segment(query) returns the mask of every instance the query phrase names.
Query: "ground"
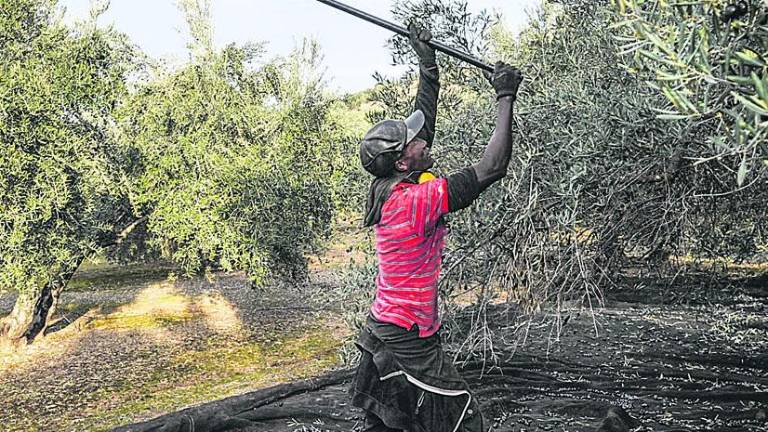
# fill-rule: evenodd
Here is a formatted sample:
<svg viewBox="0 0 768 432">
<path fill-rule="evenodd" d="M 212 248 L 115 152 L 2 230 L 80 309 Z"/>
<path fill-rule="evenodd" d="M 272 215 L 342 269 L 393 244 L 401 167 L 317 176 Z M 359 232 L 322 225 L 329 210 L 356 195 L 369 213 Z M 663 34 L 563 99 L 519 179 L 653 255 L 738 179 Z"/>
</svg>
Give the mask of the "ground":
<svg viewBox="0 0 768 432">
<path fill-rule="evenodd" d="M 309 299 L 321 299 L 333 281 L 314 276 L 308 285 L 279 284 L 260 290 L 251 290 L 243 274 L 220 274 L 191 280 L 168 278 L 171 267 L 157 266 L 94 267 L 82 271 L 62 299 L 61 312 L 52 332 L 23 352 L 0 357 L 0 410 L 3 414 L 3 431 L 52 430 L 69 431 L 106 430 L 119 425 L 136 424 L 122 430 L 148 430 L 142 422 L 167 413 L 178 419 L 180 409 L 186 419 L 197 419 L 197 431 L 202 430 L 207 406 L 219 415 L 230 412 L 245 424 L 225 430 L 283 431 L 356 430 L 360 425 L 360 412 L 349 407 L 347 391 L 352 372 L 342 364 L 337 350 L 351 333 L 340 317 L 344 305 L 326 306 Z M 464 364 L 463 371 L 496 431 L 594 431 L 610 406 L 621 406 L 636 420 L 635 431 L 764 431 L 768 394 L 768 281 L 765 277 L 734 280 L 727 285 L 701 278 L 666 280 L 627 279 L 611 292 L 595 316 L 578 307 L 563 311 L 559 338 L 552 333 L 552 313 L 545 310 L 530 323 L 523 344 L 515 326 L 504 319 L 515 311 L 502 304 L 488 313 L 496 328 L 496 362 L 475 360 Z M 0 316 L 11 309 L 13 297 L 0 295 Z"/>
<path fill-rule="evenodd" d="M 338 348 L 346 334 L 338 314 L 309 301 L 311 289 L 322 289 L 324 281 L 298 286 L 279 284 L 260 290 L 251 289 L 243 274 L 217 274 L 211 278 L 167 279 L 172 267 L 154 264 L 128 267 L 90 266 L 79 273 L 69 289 L 63 294 L 60 310 L 49 334 L 25 350 L 0 356 L 0 411 L 3 415 L 2 430 L 19 431 L 55 430 L 60 431 L 106 430 L 119 425 L 143 420 L 188 406 L 318 374 L 339 364 Z M 9 312 L 13 304 L 13 295 L 0 296 L 0 316 Z"/>
<path fill-rule="evenodd" d="M 561 336 L 553 338 L 551 318 L 545 311 L 528 327 L 525 344 L 518 344 L 520 335 L 503 325 L 507 311 L 502 305 L 491 311 L 498 328 L 496 351 L 499 360 L 494 368 L 475 360 L 464 365 L 463 373 L 481 402 L 484 412 L 496 431 L 596 431 L 602 423 L 605 431 L 766 431 L 766 412 L 768 401 L 768 305 L 768 280 L 764 277 L 720 285 L 702 280 L 679 278 L 650 284 L 626 278 L 625 285 L 614 290 L 596 316 L 578 308 L 564 312 Z M 345 370 L 306 381 L 279 386 L 177 413 L 143 424 L 126 427 L 120 431 L 149 431 L 161 425 L 166 431 L 187 431 L 192 418 L 200 431 L 215 423 L 220 430 L 275 431 L 360 431 L 361 413 L 349 406 L 347 391 L 353 371 Z M 621 407 L 632 418 L 624 418 L 627 428 L 607 429 L 606 415 L 610 407 Z"/>
</svg>

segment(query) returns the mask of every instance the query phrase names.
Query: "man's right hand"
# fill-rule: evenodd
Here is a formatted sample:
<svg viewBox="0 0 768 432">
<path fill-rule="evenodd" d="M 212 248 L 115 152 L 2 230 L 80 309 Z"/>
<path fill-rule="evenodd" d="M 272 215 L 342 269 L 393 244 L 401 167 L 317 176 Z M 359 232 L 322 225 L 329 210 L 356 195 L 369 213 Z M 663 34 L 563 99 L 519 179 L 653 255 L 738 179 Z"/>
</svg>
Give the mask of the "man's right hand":
<svg viewBox="0 0 768 432">
<path fill-rule="evenodd" d="M 421 62 L 427 64 L 435 64 L 435 49 L 428 45 L 428 43 L 431 39 L 432 36 L 429 30 L 420 28 L 416 24 L 412 23 L 408 26 L 410 42 Z"/>
<path fill-rule="evenodd" d="M 515 100 L 519 86 L 523 79 L 522 73 L 517 69 L 503 62 L 497 62 L 495 65 L 494 71 L 488 78 L 495 91 L 497 96 L 497 100 L 507 96 L 512 96 L 512 99 Z"/>
</svg>

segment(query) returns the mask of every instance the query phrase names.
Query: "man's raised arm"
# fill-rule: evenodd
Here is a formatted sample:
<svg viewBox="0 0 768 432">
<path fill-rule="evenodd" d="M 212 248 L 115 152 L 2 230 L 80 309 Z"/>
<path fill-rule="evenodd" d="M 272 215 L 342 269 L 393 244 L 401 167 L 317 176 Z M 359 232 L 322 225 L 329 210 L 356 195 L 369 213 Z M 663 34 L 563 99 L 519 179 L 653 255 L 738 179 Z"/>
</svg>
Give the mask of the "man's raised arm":
<svg viewBox="0 0 768 432">
<path fill-rule="evenodd" d="M 512 135 L 513 107 L 519 85 L 523 79 L 520 71 L 506 64 L 500 62 L 496 64 L 494 72 L 491 77 L 491 83 L 496 92 L 498 104 L 495 130 L 485 150 L 481 160 L 473 165 L 476 174 L 479 187 L 481 192 L 493 183 L 506 175 L 508 166 L 511 158 L 513 141 Z"/>
<path fill-rule="evenodd" d="M 506 64 L 499 62 L 490 78 L 491 83 L 496 93 L 498 104 L 495 130 L 488 144 L 480 161 L 453 174 L 448 177 L 448 189 L 449 211 L 456 211 L 467 207 L 489 186 L 506 175 L 512 152 L 513 141 L 512 137 L 513 107 L 519 85 L 522 81 L 522 74 L 516 69 Z"/>
<path fill-rule="evenodd" d="M 425 118 L 425 122 L 423 127 L 416 136 L 427 142 L 430 147 L 433 143 L 435 134 L 435 128 L 437 109 L 437 102 L 439 94 L 439 73 L 435 55 L 435 50 L 425 43 L 431 39 L 431 34 L 428 30 L 420 29 L 413 24 L 408 27 L 410 33 L 409 37 L 411 44 L 419 58 L 419 66 L 420 74 L 418 91 L 416 97 L 414 110 L 421 110 Z"/>
</svg>

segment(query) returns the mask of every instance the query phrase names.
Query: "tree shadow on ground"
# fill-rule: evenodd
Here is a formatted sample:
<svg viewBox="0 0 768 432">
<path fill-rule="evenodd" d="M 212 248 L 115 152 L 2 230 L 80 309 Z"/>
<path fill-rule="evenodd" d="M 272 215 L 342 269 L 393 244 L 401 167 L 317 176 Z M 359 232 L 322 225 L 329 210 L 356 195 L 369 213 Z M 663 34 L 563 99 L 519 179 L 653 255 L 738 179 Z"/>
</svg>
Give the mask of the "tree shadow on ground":
<svg viewBox="0 0 768 432">
<path fill-rule="evenodd" d="M 623 275 L 617 278 L 616 285 L 606 293 L 606 299 L 634 304 L 660 305 L 669 304 L 694 305 L 703 305 L 715 303 L 728 305 L 741 303 L 743 296 L 751 297 L 759 300 L 768 300 L 768 273 L 764 272 L 749 275 L 720 273 L 709 271 L 696 271 L 666 276 Z"/>
</svg>

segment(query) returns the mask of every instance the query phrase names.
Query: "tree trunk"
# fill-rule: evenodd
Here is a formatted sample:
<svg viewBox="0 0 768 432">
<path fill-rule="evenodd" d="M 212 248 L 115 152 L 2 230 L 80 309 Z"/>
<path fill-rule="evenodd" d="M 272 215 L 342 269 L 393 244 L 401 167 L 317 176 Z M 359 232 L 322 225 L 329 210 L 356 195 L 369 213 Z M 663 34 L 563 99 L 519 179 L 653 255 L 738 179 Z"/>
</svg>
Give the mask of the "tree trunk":
<svg viewBox="0 0 768 432">
<path fill-rule="evenodd" d="M 36 337 L 44 331 L 51 317 L 55 313 L 61 293 L 86 257 L 80 256 L 72 262 L 63 265 L 58 275 L 42 287 L 33 291 L 20 293 L 11 313 L 0 321 L 0 344 L 12 347 L 32 343 Z"/>
</svg>

